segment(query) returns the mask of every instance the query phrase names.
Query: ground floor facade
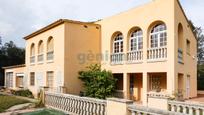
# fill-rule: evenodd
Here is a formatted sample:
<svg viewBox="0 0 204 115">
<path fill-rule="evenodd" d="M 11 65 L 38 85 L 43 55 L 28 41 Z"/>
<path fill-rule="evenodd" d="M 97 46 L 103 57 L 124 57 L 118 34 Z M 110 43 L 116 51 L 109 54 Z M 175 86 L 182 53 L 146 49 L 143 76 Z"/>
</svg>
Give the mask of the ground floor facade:
<svg viewBox="0 0 204 115">
<path fill-rule="evenodd" d="M 117 84 L 116 88 L 117 88 L 115 95 L 115 96 L 120 98 L 124 98 L 128 99 L 133 100 L 138 103 L 143 103 L 144 105 L 148 103 L 148 95 L 155 95 L 163 97 L 165 97 L 166 96 L 178 98 L 177 97 L 184 99 L 189 99 L 197 96 L 197 92 L 190 86 L 195 84 L 191 84 L 192 79 L 190 75 L 188 75 L 184 76 L 184 74 L 178 73 L 177 77 L 176 75 L 175 78 L 175 84 L 173 84 L 174 88 L 168 86 L 172 86 L 167 84 L 172 83 L 173 83 L 172 79 L 168 79 L 168 77 L 170 77 L 167 72 L 140 72 L 138 73 L 114 73 L 113 75 L 117 80 Z"/>
</svg>

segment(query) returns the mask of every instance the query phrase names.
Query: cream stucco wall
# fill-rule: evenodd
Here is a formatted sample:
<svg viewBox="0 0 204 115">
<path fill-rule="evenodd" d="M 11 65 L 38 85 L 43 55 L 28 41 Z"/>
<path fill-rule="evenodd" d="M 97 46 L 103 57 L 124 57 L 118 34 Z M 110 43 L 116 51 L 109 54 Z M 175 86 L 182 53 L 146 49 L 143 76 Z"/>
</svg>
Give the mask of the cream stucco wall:
<svg viewBox="0 0 204 115">
<path fill-rule="evenodd" d="M 167 72 L 167 92 L 173 94 L 177 89 L 177 79 L 178 73 L 184 73 L 185 75 L 190 74 L 191 76 L 191 97 L 195 97 L 197 94 L 196 89 L 197 85 L 196 80 L 196 59 L 192 58 L 196 56 L 196 42 L 192 32 L 188 26 L 187 20 L 186 20 L 178 3 L 177 0 L 154 0 L 149 3 L 111 17 L 108 17 L 96 23 L 101 25 L 101 33 L 102 39 L 101 43 L 102 47 L 102 53 L 105 54 L 107 53 L 111 54 L 112 44 L 111 46 L 112 37 L 115 32 L 120 32 L 123 34 L 124 48 L 123 54 L 128 52 L 128 42 L 129 44 L 128 37 L 129 31 L 134 27 L 139 27 L 143 32 L 143 59 L 142 63 L 134 64 L 129 64 L 125 63 L 120 65 L 111 65 L 110 60 L 102 60 L 101 64 L 103 68 L 110 70 L 114 73 L 123 73 L 124 77 L 124 92 L 128 93 L 128 88 L 129 82 L 126 77 L 128 77 L 127 73 L 143 73 L 143 101 L 146 101 L 146 94 L 148 90 L 148 73 L 163 72 Z M 147 62 L 147 52 L 149 41 L 148 42 L 149 36 L 149 32 L 152 26 L 158 22 L 162 22 L 166 24 L 167 28 L 167 58 L 165 61 L 153 62 Z M 190 40 L 191 44 L 191 56 L 187 56 L 185 52 L 186 52 L 184 47 L 184 65 L 178 63 L 177 56 L 178 49 L 177 42 L 178 44 L 177 37 L 177 26 L 179 22 L 182 22 L 184 30 L 184 38 Z"/>
<path fill-rule="evenodd" d="M 26 72 L 27 82 L 26 86 L 36 95 L 38 91 L 39 93 L 39 88 L 43 86 L 46 86 L 46 75 L 47 71 L 53 71 L 54 73 L 54 87 L 56 87 L 63 86 L 64 84 L 64 45 L 65 37 L 64 30 L 65 26 L 66 25 L 62 24 L 60 25 L 42 33 L 27 40 L 26 41 Z M 53 62 L 49 62 L 46 60 L 47 52 L 47 41 L 50 36 L 52 36 L 54 41 L 54 58 Z M 37 60 L 38 52 L 38 44 L 40 40 L 42 40 L 44 45 L 43 46 L 44 51 L 43 52 L 44 61 L 41 63 L 40 64 Z M 36 44 L 35 45 L 35 63 L 33 64 L 30 63 L 30 48 L 32 43 Z M 35 72 L 35 84 L 34 86 L 30 86 L 30 72 Z"/>
<path fill-rule="evenodd" d="M 88 65 L 96 63 L 100 64 L 100 58 L 99 60 L 98 56 L 100 53 L 100 42 L 101 44 L 100 37 L 100 25 L 94 24 L 84 24 L 70 23 L 66 23 L 65 26 L 65 55 L 64 59 L 65 65 L 65 73 L 64 77 L 65 79 L 65 83 L 64 83 L 66 87 L 68 92 L 78 95 L 81 90 L 82 92 L 82 83 L 80 79 L 78 79 L 79 75 L 78 76 L 78 72 L 85 69 Z"/>
<path fill-rule="evenodd" d="M 6 84 L 6 76 L 7 78 L 6 73 L 11 72 L 13 73 L 13 87 L 10 89 L 18 89 L 18 87 L 16 85 L 16 80 L 17 74 L 19 74 L 23 75 L 24 79 L 23 77 L 24 83 L 26 82 L 24 78 L 25 78 L 24 74 L 25 76 L 25 67 L 15 67 L 13 68 L 6 68 L 5 71 L 5 86 Z"/>
</svg>

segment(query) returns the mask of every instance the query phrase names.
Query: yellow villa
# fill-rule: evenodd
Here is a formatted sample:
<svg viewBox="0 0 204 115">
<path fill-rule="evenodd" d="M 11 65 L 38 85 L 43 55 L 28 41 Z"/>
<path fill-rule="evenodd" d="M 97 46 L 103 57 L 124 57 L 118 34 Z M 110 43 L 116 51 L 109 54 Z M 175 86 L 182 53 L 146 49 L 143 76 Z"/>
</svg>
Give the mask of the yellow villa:
<svg viewBox="0 0 204 115">
<path fill-rule="evenodd" d="M 151 2 L 130 10 L 95 22 L 86 22 L 74 21 L 66 19 L 61 19 L 25 37 L 26 43 L 26 63 L 24 68 L 20 70 L 16 67 L 5 67 L 5 86 L 9 88 L 29 88 L 36 96 L 41 87 L 48 87 L 50 91 L 74 94 L 78 95 L 83 90 L 81 81 L 78 78 L 78 71 L 82 70 L 88 65 L 94 63 L 100 63 L 103 69 L 112 71 L 114 77 L 118 79 L 116 96 L 136 101 L 146 105 L 148 104 L 148 95 L 172 96 L 176 93 L 181 93 L 186 100 L 197 96 L 197 46 L 196 39 L 190 26 L 187 18 L 178 0 L 152 0 Z M 23 74 L 19 81 L 19 74 L 15 73 L 23 73 Z"/>
</svg>

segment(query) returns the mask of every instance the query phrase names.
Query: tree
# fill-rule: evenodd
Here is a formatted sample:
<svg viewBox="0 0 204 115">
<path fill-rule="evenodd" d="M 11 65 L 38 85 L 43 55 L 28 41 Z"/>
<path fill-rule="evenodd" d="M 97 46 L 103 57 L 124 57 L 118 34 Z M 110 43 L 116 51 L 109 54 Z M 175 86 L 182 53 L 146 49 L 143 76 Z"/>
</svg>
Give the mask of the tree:
<svg viewBox="0 0 204 115">
<path fill-rule="evenodd" d="M 20 48 L 15 45 L 14 42 L 11 41 L 4 44 L 5 45 L 0 45 L 0 86 L 3 85 L 4 78 L 3 80 L 4 73 L 4 69 L 3 71 L 2 67 L 16 65 L 20 64 L 24 64 L 25 62 L 25 50 L 24 48 Z"/>
<path fill-rule="evenodd" d="M 188 21 L 190 22 L 190 26 L 192 29 L 196 38 L 197 42 L 197 52 L 198 64 L 201 64 L 201 60 L 202 62 L 204 59 L 204 40 L 203 29 L 200 27 L 193 26 L 195 25 L 191 22 L 193 21 Z"/>
<path fill-rule="evenodd" d="M 97 64 L 95 64 L 87 67 L 87 70 L 79 72 L 79 80 L 80 78 L 83 82 L 85 87 L 85 96 L 97 98 L 102 99 L 104 99 L 110 96 L 112 96 L 113 91 L 114 92 L 116 85 L 116 79 L 115 79 L 110 71 L 102 70 L 101 71 L 101 66 Z"/>
</svg>

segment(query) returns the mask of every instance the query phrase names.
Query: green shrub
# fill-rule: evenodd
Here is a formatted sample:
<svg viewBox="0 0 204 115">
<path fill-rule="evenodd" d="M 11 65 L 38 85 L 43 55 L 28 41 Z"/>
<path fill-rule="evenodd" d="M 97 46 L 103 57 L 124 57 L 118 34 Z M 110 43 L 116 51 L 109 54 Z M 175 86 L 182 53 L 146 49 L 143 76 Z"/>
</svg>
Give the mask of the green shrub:
<svg viewBox="0 0 204 115">
<path fill-rule="evenodd" d="M 19 96 L 27 97 L 31 98 L 35 98 L 34 97 L 31 91 L 29 90 L 20 90 L 16 91 L 12 91 L 12 94 Z"/>
<path fill-rule="evenodd" d="M 104 99 L 108 97 L 112 96 L 113 93 L 115 89 L 116 85 L 116 79 L 115 79 L 110 71 L 102 70 L 101 71 L 101 66 L 96 64 L 97 65 L 89 65 L 91 66 L 87 67 L 87 70 L 79 72 L 79 80 L 80 78 L 83 82 L 85 87 L 83 92 L 80 93 L 81 96 L 85 96 L 97 98 Z"/>
</svg>

